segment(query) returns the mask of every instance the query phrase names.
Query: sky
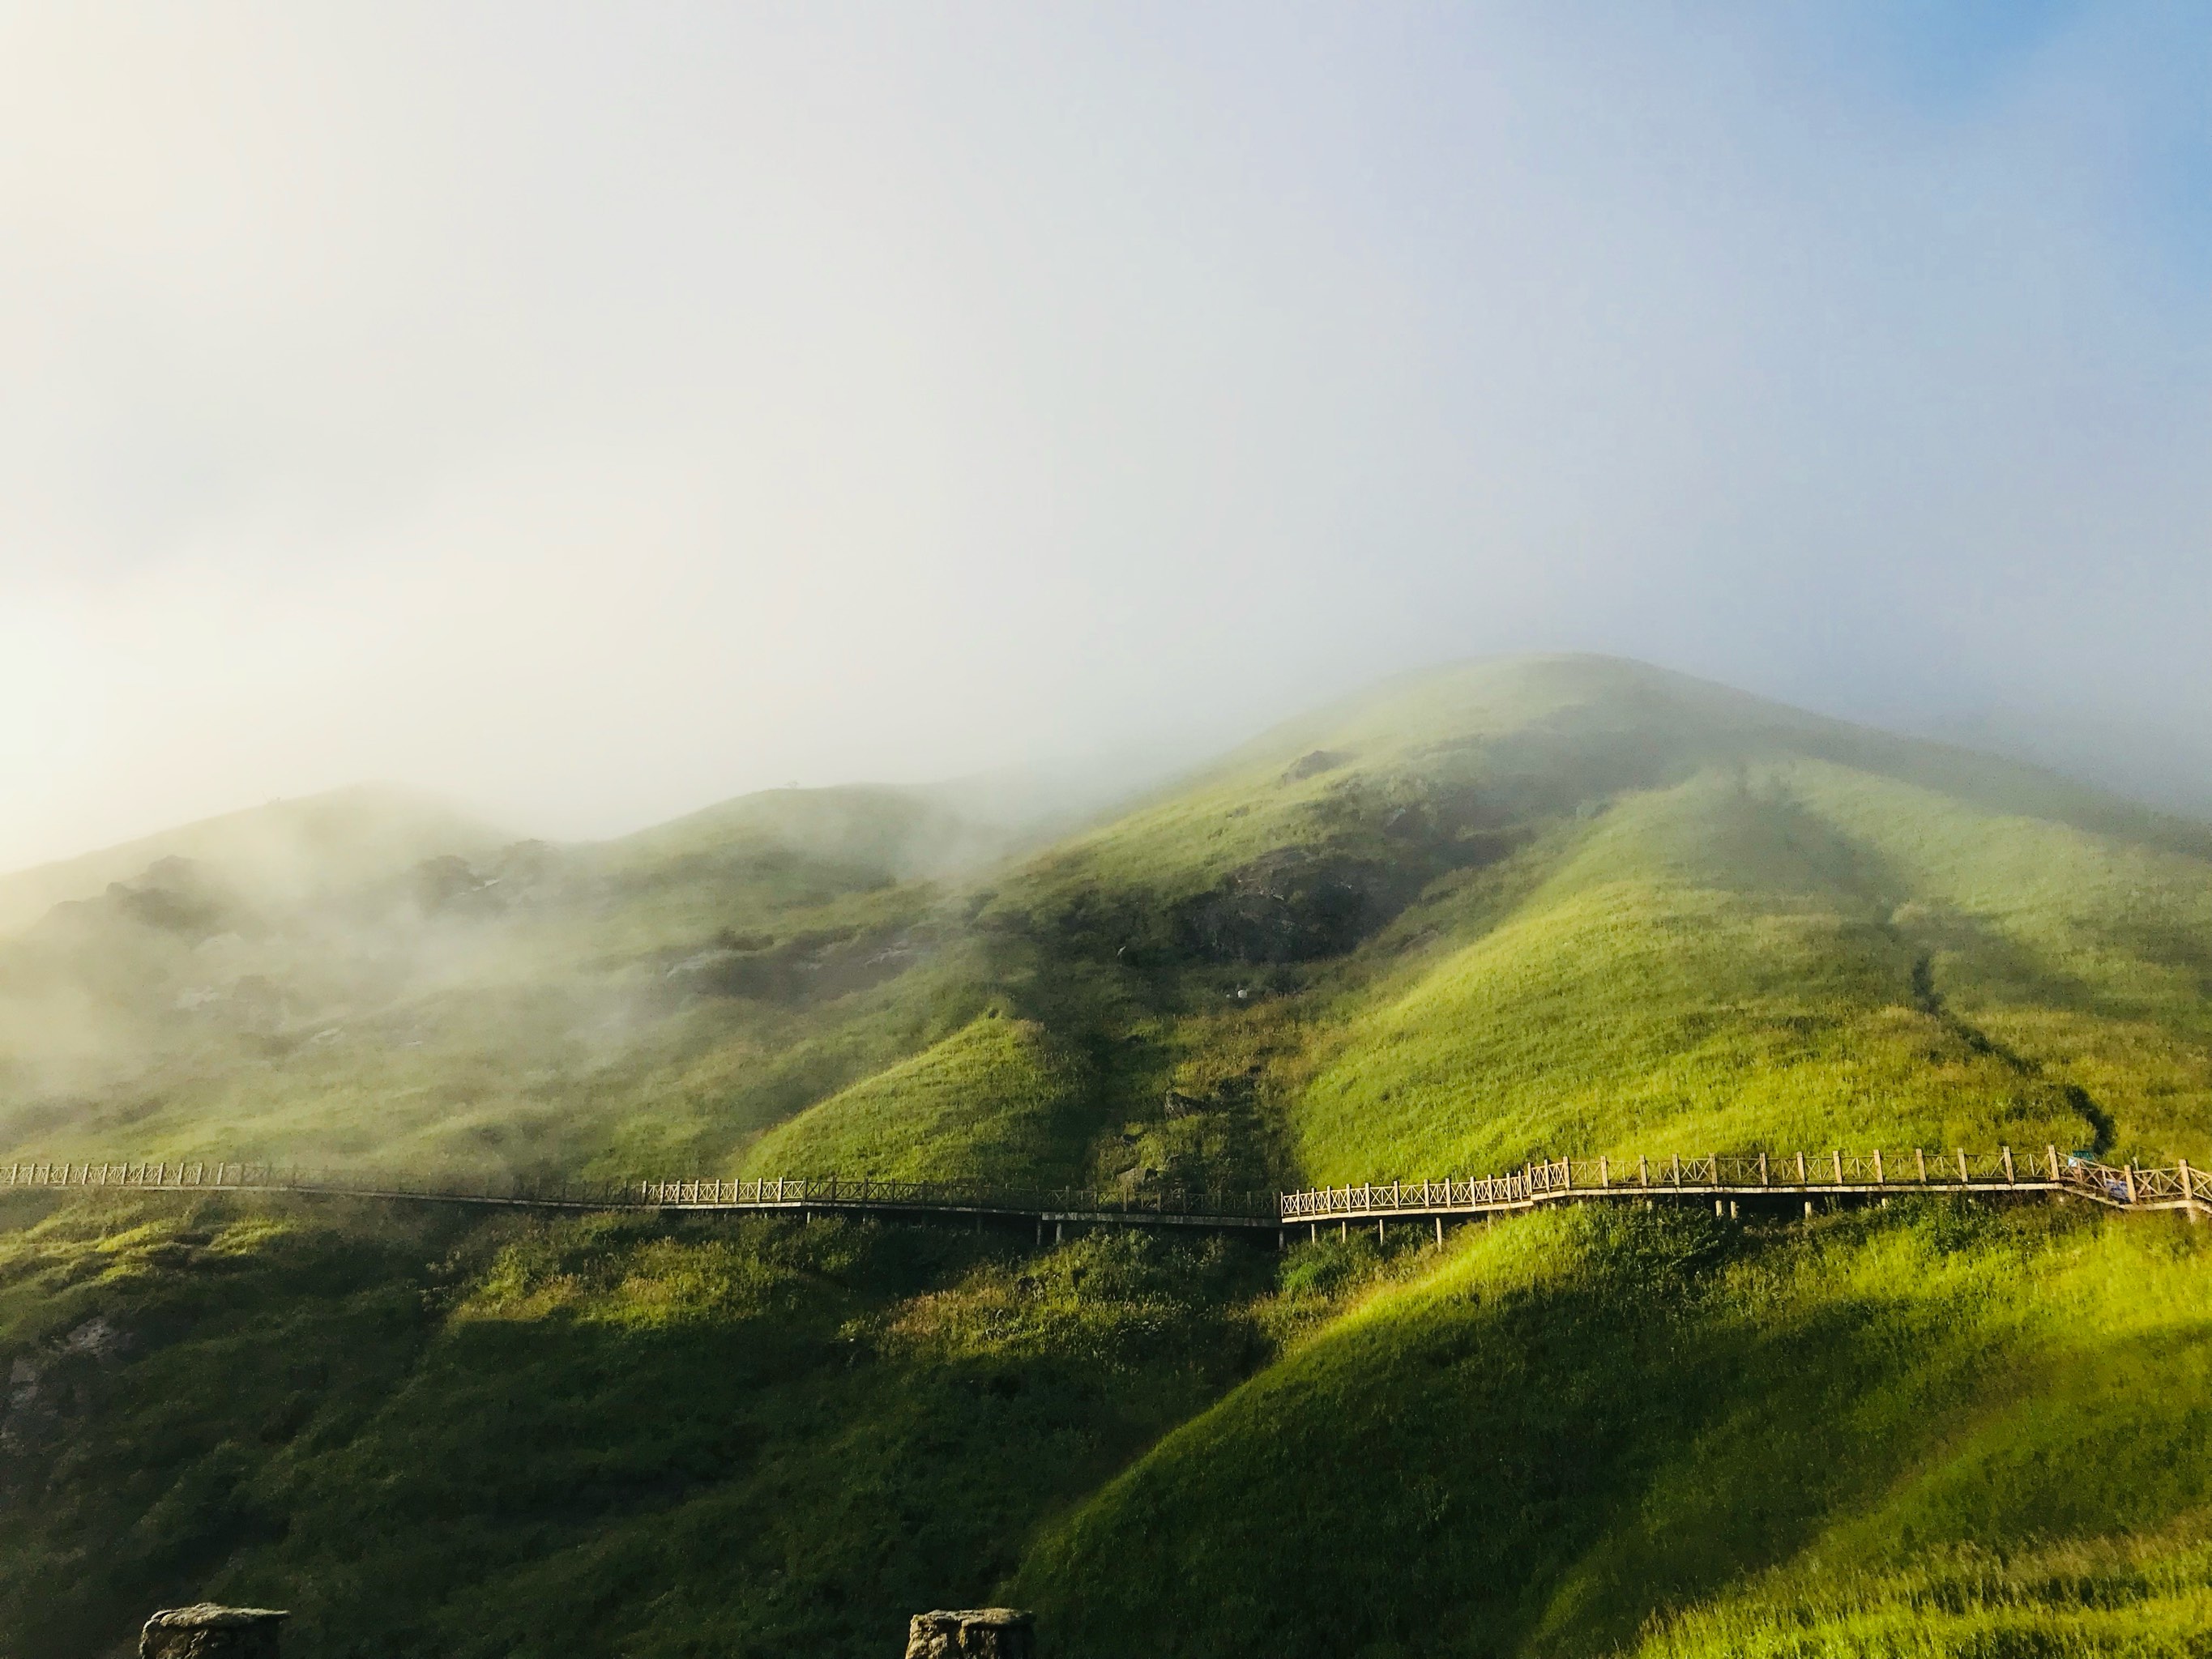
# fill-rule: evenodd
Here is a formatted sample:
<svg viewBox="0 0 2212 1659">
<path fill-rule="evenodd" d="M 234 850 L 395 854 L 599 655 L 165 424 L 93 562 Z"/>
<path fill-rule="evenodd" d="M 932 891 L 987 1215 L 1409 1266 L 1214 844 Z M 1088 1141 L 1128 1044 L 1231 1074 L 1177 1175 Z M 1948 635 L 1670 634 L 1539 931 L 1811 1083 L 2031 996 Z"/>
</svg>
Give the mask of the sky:
<svg viewBox="0 0 2212 1659">
<path fill-rule="evenodd" d="M 2212 800 L 2212 10 L 2194 4 L 1167 5 L 27 4 L 0 0 L 0 868 L 27 864 L 262 800 L 377 778 L 445 793 L 522 833 L 601 836 L 785 781 L 915 781 L 1149 744 L 1194 754 L 1390 672 L 1493 652 L 1588 648 L 1648 659 L 1834 714 L 2027 750 L 2175 800 Z"/>
</svg>

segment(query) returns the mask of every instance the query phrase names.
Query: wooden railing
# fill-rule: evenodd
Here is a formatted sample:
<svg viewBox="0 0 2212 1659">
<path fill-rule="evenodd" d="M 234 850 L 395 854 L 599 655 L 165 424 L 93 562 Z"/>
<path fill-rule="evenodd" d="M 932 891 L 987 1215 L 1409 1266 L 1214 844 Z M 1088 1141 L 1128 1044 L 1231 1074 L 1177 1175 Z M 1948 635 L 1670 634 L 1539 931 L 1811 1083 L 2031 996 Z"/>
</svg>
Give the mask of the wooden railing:
<svg viewBox="0 0 2212 1659">
<path fill-rule="evenodd" d="M 680 1209 L 910 1212 L 1043 1220 L 1119 1218 L 1158 1224 L 1210 1224 L 1273 1226 L 1277 1214 L 1277 1194 L 1175 1188 L 1102 1192 L 1076 1188 L 1021 1190 L 964 1182 L 911 1182 L 838 1176 L 594 1181 L 507 1176 L 441 1181 L 353 1170 L 332 1171 L 250 1162 L 166 1162 L 28 1161 L 0 1167 L 0 1188 L 58 1188 L 172 1192 L 278 1192 L 441 1201 L 546 1209 Z"/>
<path fill-rule="evenodd" d="M 1271 1222 L 1276 1217 L 1279 1195 L 1175 1188 L 1104 1192 L 1075 1188 L 1020 1190 L 963 1182 L 914 1182 L 833 1176 L 746 1179 L 689 1178 L 636 1182 L 637 1201 L 654 1207 L 849 1208 L 874 1211 L 902 1209 L 1052 1218 L 1058 1216 L 1200 1217 Z"/>
<path fill-rule="evenodd" d="M 1365 1183 L 1282 1194 L 1278 1212 L 1284 1221 L 1509 1211 L 1566 1200 L 1677 1197 L 1718 1198 L 1875 1195 L 1917 1191 L 2078 1194 L 2113 1208 L 2212 1209 L 2212 1173 L 2181 1161 L 2167 1168 L 2114 1165 L 2060 1154 L 2054 1146 L 2021 1158 L 2002 1146 L 1992 1153 L 1911 1148 L 1897 1154 L 1882 1151 L 1644 1156 L 1533 1161 L 1504 1175 Z"/>
<path fill-rule="evenodd" d="M 2002 1146 L 1993 1152 L 1929 1150 L 1717 1154 L 1543 1159 L 1498 1175 L 1362 1183 L 1273 1194 L 1174 1188 L 1103 1193 L 1073 1188 L 1021 1191 L 972 1182 L 896 1181 L 838 1176 L 591 1181 L 507 1176 L 441 1182 L 243 1162 L 18 1162 L 4 1167 L 0 1188 L 58 1188 L 171 1192 L 284 1192 L 559 1210 L 623 1209 L 858 1212 L 1037 1221 L 1111 1221 L 1163 1226 L 1274 1227 L 1293 1223 L 1506 1212 L 1565 1201 L 1869 1196 L 1927 1191 L 1976 1195 L 2073 1195 L 2124 1210 L 2212 1210 L 2212 1173 L 2180 1160 L 2172 1167 L 2114 1165 L 2058 1153 L 2054 1146 L 2021 1157 Z"/>
</svg>

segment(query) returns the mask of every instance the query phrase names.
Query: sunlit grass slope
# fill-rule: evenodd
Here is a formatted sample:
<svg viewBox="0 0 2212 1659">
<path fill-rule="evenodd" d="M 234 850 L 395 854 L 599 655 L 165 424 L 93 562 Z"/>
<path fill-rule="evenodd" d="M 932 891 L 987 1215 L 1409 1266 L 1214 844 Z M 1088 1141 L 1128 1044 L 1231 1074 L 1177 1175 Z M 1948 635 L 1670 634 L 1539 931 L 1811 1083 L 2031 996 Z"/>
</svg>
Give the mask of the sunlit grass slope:
<svg viewBox="0 0 2212 1659">
<path fill-rule="evenodd" d="M 2162 1158 L 2212 1151 L 2212 831 L 2109 799 L 2034 769 L 1825 720 L 1659 670 L 1601 658 L 1547 658 L 1472 665 L 1407 679 L 1267 735 L 1212 770 L 1035 861 L 1002 884 L 984 922 L 1046 945 L 1056 984 L 1105 986 L 1174 1022 L 1231 996 L 1277 1027 L 1261 1079 L 1297 1176 L 1324 1181 L 1492 1170 L 1541 1154 L 2008 1144 Z"/>
<path fill-rule="evenodd" d="M 1034 1022 L 1000 1018 L 985 1014 L 929 1049 L 814 1105 L 757 1141 L 744 1162 L 747 1173 L 831 1175 L 927 1181 L 973 1180 L 979 1173 L 1016 1188 L 1046 1188 L 1074 1180 L 1086 1161 L 1088 1119 L 1080 1110 L 1081 1067 Z"/>
<path fill-rule="evenodd" d="M 1762 1234 L 1691 1216 L 1561 1212 L 1468 1234 L 1422 1279 L 1384 1291 L 1167 1439 L 1035 1547 L 1007 1593 L 1041 1609 L 1044 1638 L 1060 1655 L 1651 1655 L 2143 1654 L 2212 1651 L 2212 1257 L 2201 1229 L 2030 1212 L 1956 1211 L 1931 1201 Z"/>
<path fill-rule="evenodd" d="M 1466 945 L 1429 948 L 1352 1006 L 1297 1110 L 1307 1167 L 1322 1178 L 1492 1169 L 1547 1152 L 1700 1152 L 1750 1146 L 2092 1145 L 2147 1157 L 2201 1156 L 2212 1139 L 2212 1075 L 2203 987 L 2212 943 L 2212 864 L 2155 846 L 1985 809 L 1920 786 L 1808 759 L 1704 771 L 1669 788 L 1634 792 L 1529 855 L 1525 890 L 1501 906 L 1486 891 L 1434 905 L 1428 920 Z"/>
</svg>

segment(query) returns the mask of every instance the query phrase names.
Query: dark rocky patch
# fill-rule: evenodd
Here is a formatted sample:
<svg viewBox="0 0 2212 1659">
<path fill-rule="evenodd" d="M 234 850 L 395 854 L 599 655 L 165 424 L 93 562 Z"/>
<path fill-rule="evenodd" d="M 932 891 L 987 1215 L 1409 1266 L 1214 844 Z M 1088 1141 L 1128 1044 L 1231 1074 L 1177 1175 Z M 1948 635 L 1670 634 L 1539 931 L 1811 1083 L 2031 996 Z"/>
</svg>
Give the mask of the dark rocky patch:
<svg viewBox="0 0 2212 1659">
<path fill-rule="evenodd" d="M 100 897 L 58 903 L 33 932 L 46 938 L 99 933 L 121 922 L 172 936 L 190 945 L 228 931 L 249 936 L 260 931 L 258 917 L 241 898 L 192 860 L 172 856 L 155 862 L 134 883 L 112 883 Z"/>
<path fill-rule="evenodd" d="M 726 933 L 714 947 L 676 962 L 665 969 L 665 978 L 679 990 L 786 1003 L 825 999 L 866 988 L 905 970 L 923 955 L 923 943 L 910 933 L 846 927 L 802 933 L 779 941 L 765 941 L 758 935 L 738 937 Z"/>
<path fill-rule="evenodd" d="M 1307 754 L 1291 765 L 1283 775 L 1284 782 L 1298 781 L 1344 765 L 1352 757 L 1341 752 L 1322 750 L 1316 750 Z"/>
<path fill-rule="evenodd" d="M 1212 890 L 1182 900 L 1171 908 L 1176 944 L 1188 957 L 1216 963 L 1290 963 L 1345 953 L 1408 902 L 1423 881 L 1419 873 L 1379 861 L 1291 848 L 1273 853 L 1232 872 Z"/>
</svg>

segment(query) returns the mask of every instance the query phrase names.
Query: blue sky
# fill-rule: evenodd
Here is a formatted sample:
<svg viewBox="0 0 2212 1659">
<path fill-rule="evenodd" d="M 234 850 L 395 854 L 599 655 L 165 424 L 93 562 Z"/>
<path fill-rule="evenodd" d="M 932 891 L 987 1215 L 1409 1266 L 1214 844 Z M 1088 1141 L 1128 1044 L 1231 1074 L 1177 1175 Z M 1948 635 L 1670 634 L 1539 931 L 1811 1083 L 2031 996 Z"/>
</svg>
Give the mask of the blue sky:
<svg viewBox="0 0 2212 1659">
<path fill-rule="evenodd" d="M 251 801 L 380 776 L 443 790 L 533 832 L 600 834 L 784 780 L 937 776 L 1144 742 L 1198 749 L 1391 671 L 1474 653 L 1568 647 L 1621 651 L 1844 714 L 2019 747 L 2179 800 L 2212 792 L 2212 10 L 2014 5 L 378 7 L 0 9 L 0 866 L 57 854 Z"/>
</svg>

